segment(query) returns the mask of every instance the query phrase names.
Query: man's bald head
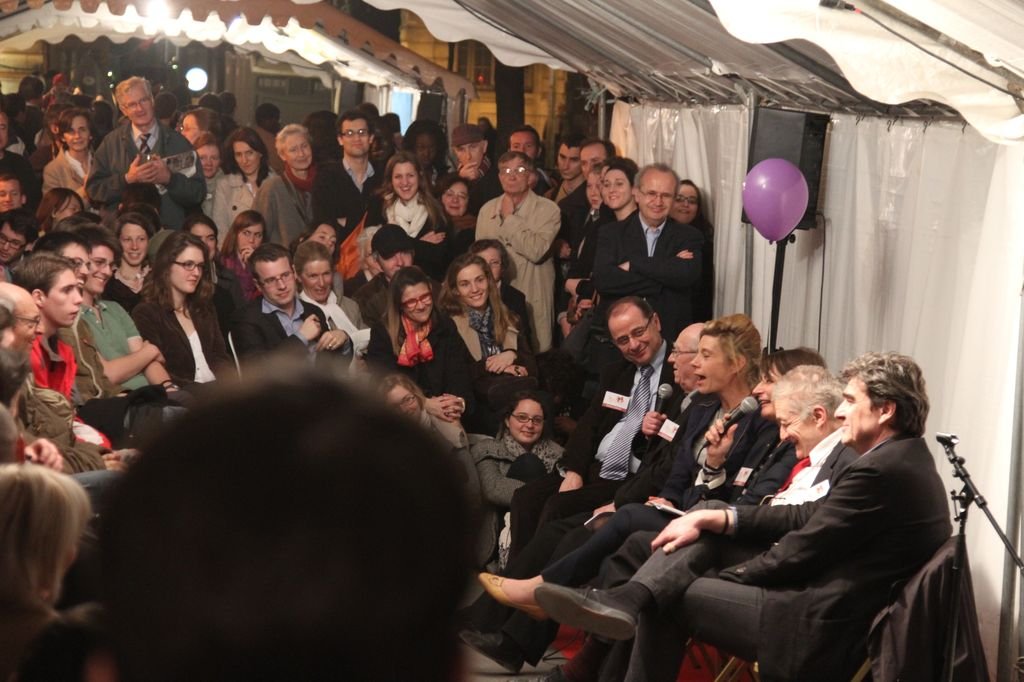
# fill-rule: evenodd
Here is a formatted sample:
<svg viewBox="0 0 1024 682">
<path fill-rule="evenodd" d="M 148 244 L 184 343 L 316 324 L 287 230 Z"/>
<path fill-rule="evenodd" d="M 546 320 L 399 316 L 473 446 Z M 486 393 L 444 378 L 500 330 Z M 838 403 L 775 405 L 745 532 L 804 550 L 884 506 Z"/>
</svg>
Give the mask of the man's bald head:
<svg viewBox="0 0 1024 682">
<path fill-rule="evenodd" d="M 683 329 L 676 338 L 670 354 L 670 359 L 674 368 L 674 381 L 688 394 L 696 388 L 692 362 L 697 352 L 700 336 L 704 327 L 704 323 L 694 323 Z"/>
<path fill-rule="evenodd" d="M 38 322 L 40 315 L 38 308 L 29 292 L 19 286 L 5 282 L 0 282 L 0 297 L 10 301 L 14 317 L 13 334 L 9 347 L 15 350 L 27 351 L 31 345 L 40 328 Z"/>
</svg>

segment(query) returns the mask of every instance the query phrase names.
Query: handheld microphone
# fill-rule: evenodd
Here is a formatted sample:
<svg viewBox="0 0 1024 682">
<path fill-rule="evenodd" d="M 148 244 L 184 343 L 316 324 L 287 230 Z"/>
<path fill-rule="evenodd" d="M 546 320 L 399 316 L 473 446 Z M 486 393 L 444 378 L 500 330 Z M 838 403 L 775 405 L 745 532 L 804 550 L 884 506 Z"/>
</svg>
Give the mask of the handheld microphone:
<svg viewBox="0 0 1024 682">
<path fill-rule="evenodd" d="M 726 420 L 723 426 L 723 434 L 725 434 L 733 425 L 737 423 L 746 415 L 759 408 L 759 403 L 753 396 L 747 396 Z"/>
<path fill-rule="evenodd" d="M 654 404 L 653 411 L 660 413 L 662 410 L 663 405 L 665 401 L 672 397 L 674 390 L 673 386 L 668 383 L 663 383 L 658 387 Z"/>
</svg>

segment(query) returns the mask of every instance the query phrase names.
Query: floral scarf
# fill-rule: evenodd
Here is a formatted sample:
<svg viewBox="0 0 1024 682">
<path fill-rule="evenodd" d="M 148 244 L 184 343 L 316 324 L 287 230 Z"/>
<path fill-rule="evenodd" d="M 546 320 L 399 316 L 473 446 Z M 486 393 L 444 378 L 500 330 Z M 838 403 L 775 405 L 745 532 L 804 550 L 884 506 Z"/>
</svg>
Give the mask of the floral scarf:
<svg viewBox="0 0 1024 682">
<path fill-rule="evenodd" d="M 433 323 L 429 322 L 418 330 L 414 328 L 413 323 L 403 315 L 401 319 L 405 335 L 405 339 L 400 349 L 397 364 L 403 367 L 412 367 L 422 363 L 430 362 L 435 357 L 432 348 L 427 338 L 432 328 Z"/>
</svg>

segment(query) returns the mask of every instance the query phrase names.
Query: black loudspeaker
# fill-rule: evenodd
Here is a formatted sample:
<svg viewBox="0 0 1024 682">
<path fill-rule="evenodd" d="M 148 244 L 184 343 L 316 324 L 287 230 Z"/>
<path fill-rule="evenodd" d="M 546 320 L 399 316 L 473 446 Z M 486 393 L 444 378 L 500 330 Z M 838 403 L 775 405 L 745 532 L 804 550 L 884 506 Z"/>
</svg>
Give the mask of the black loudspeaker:
<svg viewBox="0 0 1024 682">
<path fill-rule="evenodd" d="M 809 197 L 807 209 L 796 229 L 811 229 L 815 228 L 827 130 L 830 119 L 828 115 L 759 107 L 755 111 L 748 160 L 747 172 L 761 161 L 770 158 L 780 158 L 790 161 L 802 171 L 808 185 Z M 744 211 L 743 222 L 750 222 Z"/>
</svg>

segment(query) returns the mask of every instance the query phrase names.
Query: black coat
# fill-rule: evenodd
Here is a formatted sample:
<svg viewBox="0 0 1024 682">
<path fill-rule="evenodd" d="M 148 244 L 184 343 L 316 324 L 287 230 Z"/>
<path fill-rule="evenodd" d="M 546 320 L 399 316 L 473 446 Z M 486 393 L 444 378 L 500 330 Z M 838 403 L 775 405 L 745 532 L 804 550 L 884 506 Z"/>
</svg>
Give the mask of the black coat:
<svg viewBox="0 0 1024 682">
<path fill-rule="evenodd" d="M 362 190 L 358 189 L 351 177 L 341 163 L 330 163 L 319 167 L 312 191 L 312 201 L 314 225 L 326 223 L 337 227 L 339 243 L 344 241 L 360 222 L 367 211 L 369 201 L 383 181 L 383 170 L 375 168 L 374 175 L 365 180 Z M 341 227 L 340 218 L 346 223 Z"/>
<path fill-rule="evenodd" d="M 474 361 L 451 319 L 446 316 L 439 316 L 435 321 L 427 337 L 434 355 L 433 360 L 410 367 L 400 367 L 385 326 L 378 324 L 372 326 L 370 340 L 367 347 L 366 359 L 369 364 L 381 372 L 390 373 L 398 372 L 409 376 L 423 391 L 427 397 L 434 397 L 447 393 L 461 397 L 466 401 L 465 416 L 471 415 L 475 406 L 472 384 L 472 368 Z"/>
<path fill-rule="evenodd" d="M 645 298 L 661 318 L 662 333 L 665 338 L 674 339 L 682 329 L 693 322 L 691 288 L 698 282 L 701 272 L 703 236 L 694 227 L 667 220 L 656 244 L 653 257 L 647 256 L 647 245 L 638 211 L 624 221 L 602 225 L 599 230 L 592 280 L 601 299 L 595 314 L 595 324 L 605 326 L 607 310 L 611 303 L 622 297 L 633 295 Z M 677 258 L 676 254 L 684 250 L 692 251 L 694 257 L 690 259 Z M 618 266 L 626 261 L 630 264 L 628 273 Z"/>
<path fill-rule="evenodd" d="M 444 281 L 448 266 L 455 255 L 454 232 L 447 223 L 435 224 L 429 218 L 421 229 L 414 237 L 415 241 L 414 264 L 419 267 L 429 276 L 436 281 Z M 384 215 L 383 201 L 378 195 L 370 199 L 367 211 L 366 225 L 380 225 L 388 222 Z M 440 232 L 446 234 L 446 239 L 438 244 L 422 240 L 422 237 L 432 232 Z"/>
<path fill-rule="evenodd" d="M 824 499 L 800 505 L 737 507 L 737 540 L 757 542 L 771 547 L 766 552 L 718 574 L 723 579 L 767 588 L 762 611 L 759 662 L 763 679 L 807 680 L 848 679 L 865 659 L 867 631 L 874 617 L 887 602 L 892 584 L 911 575 L 928 560 L 950 536 L 951 526 L 944 486 L 936 470 L 934 459 L 922 438 L 894 439 L 852 461 Z"/>
<path fill-rule="evenodd" d="M 288 335 L 275 313 L 264 313 L 261 307 L 264 300 L 262 296 L 247 304 L 234 330 L 233 337 L 235 348 L 240 356 L 255 357 L 274 351 L 280 350 L 302 355 L 309 352 L 308 346 L 300 339 L 293 335 Z M 300 315 L 304 320 L 311 314 L 319 318 L 321 330 L 328 330 L 328 325 L 324 312 L 317 306 L 307 304 L 297 298 L 296 305 L 302 308 Z"/>
</svg>

